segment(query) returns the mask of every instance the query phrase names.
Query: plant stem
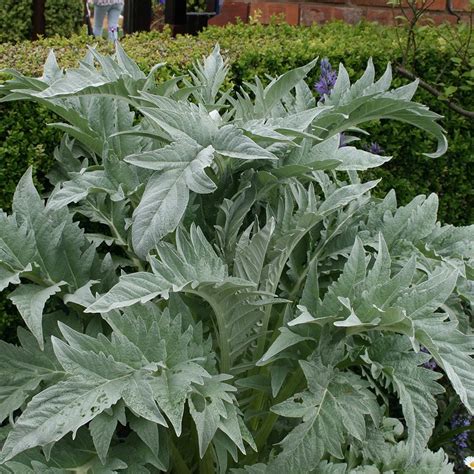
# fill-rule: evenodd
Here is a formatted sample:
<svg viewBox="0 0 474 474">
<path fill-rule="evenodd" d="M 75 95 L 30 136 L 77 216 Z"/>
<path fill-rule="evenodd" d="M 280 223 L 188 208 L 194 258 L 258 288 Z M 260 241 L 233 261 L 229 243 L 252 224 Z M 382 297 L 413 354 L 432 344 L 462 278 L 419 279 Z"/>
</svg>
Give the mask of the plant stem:
<svg viewBox="0 0 474 474">
<path fill-rule="evenodd" d="M 224 309 L 220 307 L 216 300 L 211 296 L 202 291 L 190 290 L 186 290 L 188 293 L 197 295 L 207 301 L 214 313 L 217 323 L 219 344 L 220 360 L 220 372 L 222 373 L 229 374 L 231 369 L 231 363 L 229 337 L 225 320 L 223 320 L 222 315 L 224 313 Z"/>
<path fill-rule="evenodd" d="M 255 437 L 255 443 L 257 447 L 257 452 L 253 452 L 245 458 L 245 463 L 250 464 L 256 461 L 258 453 L 267 442 L 267 440 L 273 429 L 274 425 L 277 420 L 279 415 L 269 412 L 262 424 Z M 297 391 L 304 377 L 302 375 L 300 370 L 296 370 L 291 377 L 288 382 L 284 384 L 284 387 L 274 401 L 275 405 L 287 399 Z"/>
<path fill-rule="evenodd" d="M 275 405 L 285 400 L 294 394 L 298 389 L 303 379 L 302 375 L 300 370 L 296 370 L 293 374 L 288 382 L 284 386 L 280 393 L 275 400 Z M 278 417 L 275 413 L 269 413 L 266 419 L 263 423 L 256 437 L 256 441 L 257 447 L 262 447 L 265 443 L 273 428 L 274 424 Z"/>
<path fill-rule="evenodd" d="M 317 249 L 311 257 L 309 261 L 306 265 L 304 270 L 302 271 L 297 280 L 289 296 L 289 299 L 293 299 L 298 293 L 302 284 L 306 278 L 309 271 L 313 264 L 319 257 L 321 251 L 323 247 Z"/>
<path fill-rule="evenodd" d="M 260 331 L 261 335 L 260 339 L 258 341 L 255 360 L 258 360 L 264 355 L 266 341 L 268 343 L 266 336 L 270 320 L 272 308 L 274 306 L 270 305 L 266 307 L 262 322 L 262 326 Z M 274 277 L 276 282 L 270 289 L 270 293 L 275 293 L 277 289 L 284 269 L 291 252 L 288 254 L 287 258 L 280 262 L 280 266 L 276 274 L 278 278 Z M 264 406 L 265 398 L 265 394 L 260 394 L 256 399 L 253 407 L 257 412 Z M 317 249 L 310 262 L 307 267 L 309 269 L 311 262 L 318 258 L 321 249 Z M 303 234 L 294 242 L 291 251 L 295 248 L 298 242 L 302 239 L 305 234 Z M 298 285 L 300 285 L 306 276 L 307 272 L 306 270 L 303 276 L 299 280 Z M 293 291 L 290 296 L 290 299 L 294 297 L 295 292 Z M 273 427 L 274 420 L 272 424 Z"/>
</svg>

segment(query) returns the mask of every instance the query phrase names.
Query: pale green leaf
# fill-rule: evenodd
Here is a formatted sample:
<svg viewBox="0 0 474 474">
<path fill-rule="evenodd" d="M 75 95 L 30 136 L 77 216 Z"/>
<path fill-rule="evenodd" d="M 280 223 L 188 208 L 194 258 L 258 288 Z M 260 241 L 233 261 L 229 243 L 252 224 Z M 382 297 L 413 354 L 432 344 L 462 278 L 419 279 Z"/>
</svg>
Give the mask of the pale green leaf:
<svg viewBox="0 0 474 474">
<path fill-rule="evenodd" d="M 110 380 L 99 378 L 76 376 L 52 386 L 35 396 L 15 424 L 14 429 L 10 433 L 3 447 L 0 459 L 4 462 L 11 459 L 21 452 L 36 446 L 42 446 L 60 439 L 71 431 L 75 432 L 79 428 L 87 423 L 103 411 L 109 408 L 119 400 L 126 378 L 119 378 Z"/>
<path fill-rule="evenodd" d="M 93 440 L 94 446 L 101 461 L 104 465 L 106 462 L 107 456 L 111 442 L 117 426 L 118 421 L 121 415 L 119 405 L 117 404 L 111 408 L 111 413 L 104 411 L 94 418 L 93 418 L 89 424 L 90 433 Z"/>
<path fill-rule="evenodd" d="M 159 469 L 165 471 L 167 470 L 164 463 L 160 460 L 160 439 L 159 430 L 157 424 L 145 419 L 135 417 L 132 415 L 129 420 L 129 424 L 131 428 L 147 446 L 155 457 L 155 466 Z"/>
<path fill-rule="evenodd" d="M 264 95 L 264 108 L 265 112 L 269 111 L 288 93 L 313 69 L 316 63 L 317 58 L 306 65 L 292 70 L 284 74 L 277 79 L 273 81 L 265 88 Z"/>
<path fill-rule="evenodd" d="M 430 358 L 424 353 L 417 354 L 409 351 L 410 345 L 408 339 L 398 336 L 390 336 L 388 337 L 381 337 L 372 342 L 369 353 L 370 360 L 381 367 L 383 377 L 398 395 L 408 429 L 407 445 L 412 459 L 419 459 L 429 440 L 435 424 L 438 408 L 435 396 L 445 391 L 436 381 L 442 376 L 438 373 L 419 366 Z"/>
<path fill-rule="evenodd" d="M 303 341 L 307 340 L 311 340 L 312 338 L 302 336 L 289 330 L 289 329 L 284 327 L 279 329 L 280 333 L 272 344 L 266 352 L 262 357 L 257 363 L 257 365 L 263 365 L 269 361 L 272 358 L 288 348 L 293 346 Z"/>
<path fill-rule="evenodd" d="M 13 271 L 6 267 L 2 264 L 0 264 L 0 292 L 7 288 L 11 284 L 17 285 L 21 282 L 20 277 L 22 273 L 21 271 Z M 31 266 L 24 267 L 24 271 L 31 271 Z"/>
<path fill-rule="evenodd" d="M 428 349 L 439 365 L 443 368 L 453 387 L 459 396 L 462 402 L 470 413 L 474 413 L 474 377 L 472 369 L 473 364 L 474 344 L 474 337 L 471 335 L 465 335 L 457 329 L 457 322 L 445 322 L 443 318 L 432 317 L 423 322 L 418 321 L 416 324 L 417 328 L 416 335 L 417 339 Z"/>
<path fill-rule="evenodd" d="M 180 222 L 188 204 L 189 190 L 183 178 L 181 170 L 173 170 L 160 174 L 155 174 L 149 181 L 139 205 L 134 211 L 132 229 L 132 240 L 134 249 L 138 256 L 145 259 L 149 251 L 165 236 L 176 228 Z"/>
<path fill-rule="evenodd" d="M 242 131 L 232 125 L 226 125 L 220 128 L 213 141 L 213 146 L 217 153 L 227 157 L 245 160 L 255 160 L 259 159 L 266 160 L 276 160 L 276 156 L 270 152 L 258 145 L 252 140 L 244 135 Z"/>
<path fill-rule="evenodd" d="M 13 216 L 8 216 L 4 213 L 0 211 L 0 262 L 7 266 L 4 271 L 7 272 L 8 268 L 12 271 L 23 271 L 33 259 L 36 253 L 34 242 L 31 238 L 31 234 L 26 225 L 19 226 Z"/>
<path fill-rule="evenodd" d="M 37 388 L 42 381 L 53 379 L 58 376 L 61 377 L 63 374 L 53 358 L 49 346 L 46 351 L 41 351 L 33 339 L 33 344 L 29 344 L 22 347 L 17 346 L 0 341 L 0 371 L 2 374 L 2 384 L 0 388 L 0 420 L 3 421 L 12 413 L 22 405 Z"/>
<path fill-rule="evenodd" d="M 389 156 L 382 156 L 371 153 L 367 151 L 357 149 L 357 148 L 349 146 L 345 146 L 338 149 L 337 153 L 335 155 L 335 159 L 341 161 L 341 164 L 337 166 L 337 170 L 345 171 L 354 170 L 365 170 L 381 166 L 392 158 Z"/>
<path fill-rule="evenodd" d="M 319 362 L 312 362 L 300 361 L 308 383 L 308 390 L 300 393 L 289 399 L 273 407 L 273 411 L 281 416 L 303 418 L 302 422 L 295 427 L 281 442 L 282 451 L 269 465 L 269 473 L 280 469 L 280 472 L 310 472 L 317 467 L 323 456 L 327 453 L 339 459 L 343 459 L 342 445 L 349 435 L 361 440 L 366 437 L 366 418 L 369 414 L 373 420 L 378 420 L 378 405 L 374 396 L 367 390 L 365 382 L 356 375 L 349 373 L 340 373 L 329 367 L 325 367 Z"/>
<path fill-rule="evenodd" d="M 208 105 L 214 104 L 228 72 L 229 66 L 220 53 L 220 49 L 217 43 L 211 54 L 205 58 L 200 62 L 195 63 L 193 70 L 189 71 L 193 81 L 193 85 L 198 86 L 198 90 L 192 94 L 201 101 L 203 104 Z"/>
<path fill-rule="evenodd" d="M 245 241 L 241 238 L 237 245 L 236 254 L 234 264 L 234 272 L 235 276 L 255 283 L 257 286 L 259 283 L 267 251 L 275 226 L 273 218 L 259 231 Z"/>
<path fill-rule="evenodd" d="M 122 397 L 126 405 L 138 416 L 152 422 L 166 427 L 168 426 L 153 398 L 153 392 L 148 382 L 138 376 L 134 376 L 130 380 L 122 393 Z"/>
<path fill-rule="evenodd" d="M 14 303 L 26 324 L 37 340 L 41 348 L 44 348 L 42 321 L 44 308 L 46 303 L 50 297 L 61 291 L 61 286 L 65 283 L 62 282 L 56 285 L 45 287 L 33 284 L 24 284 L 20 286 L 9 295 L 9 299 Z"/>
</svg>

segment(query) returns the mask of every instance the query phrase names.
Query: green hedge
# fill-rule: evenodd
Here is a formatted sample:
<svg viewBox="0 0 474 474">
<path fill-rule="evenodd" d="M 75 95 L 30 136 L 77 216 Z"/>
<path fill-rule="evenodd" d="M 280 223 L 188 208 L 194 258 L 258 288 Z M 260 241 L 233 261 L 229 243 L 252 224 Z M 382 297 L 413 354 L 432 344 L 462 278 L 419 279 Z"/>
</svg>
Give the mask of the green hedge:
<svg viewBox="0 0 474 474">
<path fill-rule="evenodd" d="M 1 0 L 0 5 L 0 16 L 1 20 L 0 25 L 0 43 L 9 42 L 17 42 L 31 37 L 32 23 L 33 4 L 31 0 Z"/>
<path fill-rule="evenodd" d="M 10 42 L 14 43 L 31 38 L 32 28 L 33 0 L 0 0 L 0 43 Z M 69 36 L 80 32 L 83 23 L 84 9 L 84 5 L 82 0 L 45 0 L 45 36 L 52 36 L 56 35 L 65 36 Z"/>
<path fill-rule="evenodd" d="M 47 0 L 45 6 L 45 32 L 46 36 L 60 35 L 61 36 L 70 36 L 71 34 L 79 32 L 83 24 L 84 12 L 84 5 L 82 0 Z"/>
<path fill-rule="evenodd" d="M 224 28 L 209 28 L 197 37 L 181 36 L 174 39 L 167 33 L 154 32 L 126 37 L 121 44 L 146 72 L 157 62 L 167 61 L 167 66 L 158 71 L 160 78 L 165 79 L 174 74 L 180 74 L 195 60 L 208 53 L 217 41 L 230 61 L 230 83 L 236 86 L 258 74 L 278 75 L 289 69 L 305 64 L 315 57 L 328 57 L 333 64 L 343 61 L 352 78 L 359 76 L 371 55 L 379 72 L 383 71 L 388 61 L 396 62 L 398 49 L 395 31 L 390 28 L 367 23 L 351 26 L 340 23 L 332 23 L 321 26 L 295 27 L 284 25 L 237 25 Z M 440 196 L 440 218 L 446 223 L 465 224 L 474 222 L 474 200 L 472 184 L 474 180 L 472 122 L 447 109 L 441 102 L 420 89 L 415 98 L 444 116 L 443 124 L 447 132 L 450 150 L 444 157 L 434 160 L 423 157 L 422 152 L 433 150 L 435 145 L 430 138 L 410 126 L 399 123 L 382 124 L 374 123 L 370 128 L 371 135 L 366 141 L 376 141 L 395 158 L 380 170 L 370 174 L 383 178 L 381 192 L 395 187 L 401 204 L 408 202 L 417 194 L 435 192 Z M 22 103 L 0 104 L 0 207 L 8 208 L 16 184 L 28 165 L 34 165 L 38 184 L 46 189 L 45 175 L 52 162 L 52 152 L 61 135 L 45 124 L 56 120 L 54 116 L 40 107 Z M 90 39 L 86 36 L 75 36 L 70 39 L 58 38 L 45 39 L 32 43 L 26 42 L 16 45 L 0 45 L 0 68 L 12 67 L 30 75 L 39 75 L 50 48 L 54 48 L 62 66 L 74 65 L 85 52 Z M 438 72 L 452 57 L 449 48 L 431 29 L 425 29 L 418 43 L 419 63 L 417 67 L 427 81 L 434 81 Z M 456 97 L 466 108 L 474 109 L 474 97 L 469 91 L 461 92 Z M 104 40 L 97 45 L 104 52 L 112 47 Z M 450 84 L 457 85 L 457 76 L 453 73 Z M 316 69 L 309 80 L 315 81 L 318 74 Z M 395 78 L 395 86 L 403 82 L 402 78 Z M 454 64 L 451 72 L 457 71 Z"/>
</svg>

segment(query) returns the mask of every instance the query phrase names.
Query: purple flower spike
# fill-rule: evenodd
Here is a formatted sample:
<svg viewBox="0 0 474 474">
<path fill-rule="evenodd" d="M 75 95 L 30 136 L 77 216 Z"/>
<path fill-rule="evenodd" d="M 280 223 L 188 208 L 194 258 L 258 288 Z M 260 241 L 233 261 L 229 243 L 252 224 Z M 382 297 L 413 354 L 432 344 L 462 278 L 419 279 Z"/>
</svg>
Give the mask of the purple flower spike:
<svg viewBox="0 0 474 474">
<path fill-rule="evenodd" d="M 337 78 L 337 72 L 332 70 L 332 67 L 327 57 L 321 60 L 320 69 L 321 73 L 319 79 L 315 84 L 315 89 L 322 98 L 326 95 L 330 95 L 331 92 L 336 82 Z"/>
<path fill-rule="evenodd" d="M 430 359 L 429 361 L 424 363 L 422 366 L 427 369 L 434 370 L 435 370 L 439 367 L 438 366 L 434 359 Z M 428 354 L 430 354 L 428 350 L 424 347 L 421 347 L 421 352 Z"/>
<path fill-rule="evenodd" d="M 346 136 L 345 136 L 344 132 L 342 132 L 340 133 L 339 148 L 342 147 L 347 146 L 346 140 Z"/>
<path fill-rule="evenodd" d="M 380 155 L 384 153 L 384 151 L 382 147 L 376 142 L 371 142 L 370 145 L 369 145 L 365 147 L 366 151 L 367 151 L 373 154 Z"/>
<path fill-rule="evenodd" d="M 436 362 L 432 359 L 431 360 L 423 364 L 424 367 L 431 370 L 436 370 L 438 366 Z"/>
<path fill-rule="evenodd" d="M 450 424 L 452 429 L 471 426 L 470 425 L 472 421 L 472 416 L 465 414 L 455 414 L 451 420 Z M 457 435 L 453 438 L 453 442 L 454 442 L 458 451 L 462 451 L 468 448 L 469 433 L 467 430 Z"/>
</svg>

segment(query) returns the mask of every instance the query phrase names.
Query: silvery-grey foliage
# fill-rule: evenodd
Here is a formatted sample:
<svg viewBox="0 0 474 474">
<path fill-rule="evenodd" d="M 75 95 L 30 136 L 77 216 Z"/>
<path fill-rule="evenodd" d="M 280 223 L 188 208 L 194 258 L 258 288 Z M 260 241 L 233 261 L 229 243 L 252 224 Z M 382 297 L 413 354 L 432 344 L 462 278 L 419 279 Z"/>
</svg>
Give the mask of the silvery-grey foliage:
<svg viewBox="0 0 474 474">
<path fill-rule="evenodd" d="M 446 140 L 436 114 L 412 100 L 417 83 L 390 90 L 390 66 L 378 81 L 371 61 L 362 77 L 352 85 L 342 64 L 333 93 L 317 106 L 304 80 L 316 61 L 271 80 L 266 86 L 259 78 L 235 92 L 225 89 L 227 65 L 217 48 L 185 77 L 156 84 L 153 69 L 147 77 L 119 46 L 114 57 L 103 56 L 92 49 L 77 69 L 61 70 L 51 52 L 41 78 L 33 79 L 10 70 L 13 78 L 0 86 L 1 101 L 32 100 L 54 111 L 62 121 L 52 125 L 66 132 L 55 154 L 57 162 L 50 175 L 54 189 L 45 200 L 36 192 L 29 169 L 16 187 L 12 214 L 0 213 L 0 289 L 8 292 L 28 329 L 19 328 L 19 346 L 0 342 L 0 409 L 1 473 L 150 473 L 154 472 L 199 473 L 446 473 L 453 472 L 443 451 L 431 452 L 427 447 L 437 416 L 436 397 L 444 391 L 440 373 L 422 366 L 432 356 L 467 409 L 474 412 L 473 338 L 469 316 L 474 295 L 474 227 L 457 228 L 437 223 L 437 196 L 421 196 L 399 208 L 393 191 L 381 200 L 370 194 L 378 181 L 363 182 L 357 172 L 382 165 L 390 159 L 350 146 L 339 148 L 341 132 L 359 133 L 365 122 L 380 118 L 405 121 L 436 137 L 439 147 L 428 156 L 437 157 L 446 151 Z M 404 420 L 394 419 L 388 399 L 398 398 Z"/>
</svg>

